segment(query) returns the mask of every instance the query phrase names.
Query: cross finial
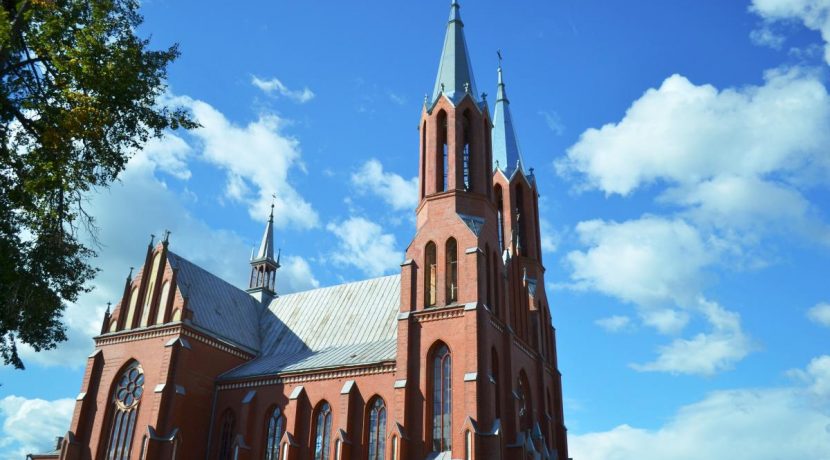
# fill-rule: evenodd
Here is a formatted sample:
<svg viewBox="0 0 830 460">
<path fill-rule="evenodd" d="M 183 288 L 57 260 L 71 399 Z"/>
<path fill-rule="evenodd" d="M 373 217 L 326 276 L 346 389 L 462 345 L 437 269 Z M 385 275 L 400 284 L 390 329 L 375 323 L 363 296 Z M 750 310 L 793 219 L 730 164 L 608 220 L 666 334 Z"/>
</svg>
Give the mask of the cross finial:
<svg viewBox="0 0 830 460">
<path fill-rule="evenodd" d="M 501 65 L 503 58 L 502 54 L 501 49 L 497 49 L 497 58 L 498 56 L 499 67 L 501 67 Z"/>
<path fill-rule="evenodd" d="M 470 92 L 470 83 L 468 82 L 467 81 L 464 85 L 465 93 L 469 94 Z"/>
<path fill-rule="evenodd" d="M 444 93 L 445 91 L 445 84 L 442 82 L 440 86 L 441 88 L 441 93 Z"/>
<path fill-rule="evenodd" d="M 486 92 L 482 92 L 481 94 L 481 98 L 484 102 L 485 100 L 486 102 L 487 94 Z"/>
</svg>

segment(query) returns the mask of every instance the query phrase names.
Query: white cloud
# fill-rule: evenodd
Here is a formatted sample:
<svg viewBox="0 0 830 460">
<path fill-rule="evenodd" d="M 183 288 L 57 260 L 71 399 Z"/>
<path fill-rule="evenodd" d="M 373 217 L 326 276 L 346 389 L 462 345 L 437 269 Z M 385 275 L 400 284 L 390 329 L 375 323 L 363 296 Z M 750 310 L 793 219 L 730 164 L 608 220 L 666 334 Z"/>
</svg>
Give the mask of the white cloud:
<svg viewBox="0 0 830 460">
<path fill-rule="evenodd" d="M 751 10 L 762 17 L 766 22 L 787 21 L 800 21 L 805 27 L 819 32 L 825 42 L 825 60 L 830 65 L 830 0 L 752 0 Z"/>
<path fill-rule="evenodd" d="M 547 126 L 555 135 L 560 136 L 565 132 L 565 127 L 562 121 L 560 116 L 557 112 L 553 111 L 539 111 L 538 114 L 543 117 Z"/>
<path fill-rule="evenodd" d="M 292 90 L 287 87 L 277 78 L 273 78 L 266 80 L 261 79 L 256 76 L 252 76 L 252 84 L 267 94 L 272 96 L 281 95 L 302 104 L 311 100 L 316 96 L 307 86 L 302 90 Z"/>
<path fill-rule="evenodd" d="M 704 298 L 702 292 L 705 282 L 704 269 L 717 262 L 721 246 L 719 242 L 704 238 L 697 229 L 681 219 L 669 219 L 651 216 L 646 216 L 640 219 L 620 223 L 597 220 L 577 224 L 577 233 L 582 243 L 588 247 L 585 251 L 572 251 L 567 256 L 574 286 L 579 289 L 592 289 L 634 304 L 643 323 L 664 334 L 678 334 L 687 326 L 693 314 L 702 316 L 710 331 L 698 333 L 689 339 L 677 338 L 668 344 L 658 347 L 658 356 L 653 362 L 633 365 L 636 370 L 703 375 L 709 375 L 730 368 L 752 350 L 750 341 L 741 328 L 739 316 Z"/>
<path fill-rule="evenodd" d="M 156 177 L 158 172 L 164 170 L 164 163 L 157 163 L 154 157 L 142 151 L 131 159 L 119 180 L 109 188 L 100 190 L 91 195 L 88 209 L 96 218 L 101 246 L 98 251 L 99 257 L 91 262 L 101 268 L 93 284 L 95 290 L 81 296 L 76 303 L 68 305 L 64 315 L 69 341 L 59 344 L 57 349 L 38 352 L 25 345 L 20 346 L 20 352 L 25 364 L 34 363 L 45 366 L 62 366 L 81 368 L 86 365 L 86 358 L 93 348 L 92 337 L 100 332 L 102 319 L 107 302 L 118 303 L 123 292 L 124 281 L 131 266 L 139 267 L 143 261 L 150 234 L 161 235 L 164 229 L 172 231 L 170 249 L 237 286 L 244 286 L 249 272 L 247 260 L 251 246 L 247 240 L 229 230 L 213 228 L 190 213 L 184 204 L 190 198 L 177 195 Z"/>
<path fill-rule="evenodd" d="M 830 303 L 819 303 L 808 310 L 807 315 L 808 318 L 815 323 L 823 326 L 830 327 Z"/>
<path fill-rule="evenodd" d="M 675 305 L 693 305 L 703 285 L 702 269 L 716 260 L 716 247 L 708 243 L 693 226 L 681 219 L 669 219 L 653 216 L 646 216 L 640 219 L 620 223 L 595 220 L 580 222 L 576 228 L 580 241 L 589 248 L 585 251 L 572 251 L 566 256 L 572 270 L 571 277 L 579 287 L 592 289 L 647 308 L 663 308 Z"/>
<path fill-rule="evenodd" d="M 830 356 L 823 356 L 813 360 L 805 371 L 797 371 L 805 384 L 779 388 L 741 389 L 713 392 L 700 401 L 683 407 L 661 428 L 650 430 L 621 425 L 608 431 L 582 434 L 569 434 L 570 455 L 581 460 L 693 460 L 701 458 L 731 460 L 773 460 L 785 458 L 813 459 L 830 458 L 830 416 L 814 398 L 817 391 L 826 392 L 830 387 L 824 387 L 824 382 L 830 383 Z"/>
<path fill-rule="evenodd" d="M 339 241 L 338 250 L 329 256 L 335 264 L 356 267 L 369 276 L 378 276 L 398 270 L 400 265 L 403 261 L 403 253 L 398 248 L 394 235 L 385 233 L 379 225 L 361 217 L 352 217 L 342 222 L 332 222 L 327 225 L 326 229 L 336 236 Z"/>
<path fill-rule="evenodd" d="M 277 285 L 279 293 L 284 294 L 302 291 L 317 288 L 320 284 L 313 274 L 310 266 L 306 260 L 299 256 L 290 256 L 281 260 L 281 267 L 277 274 Z"/>
<path fill-rule="evenodd" d="M 707 321 L 711 325 L 712 331 L 708 333 L 699 333 L 690 339 L 679 338 L 664 346 L 659 347 L 657 360 L 649 363 L 631 365 L 635 370 L 667 372 L 675 374 L 711 375 L 730 368 L 752 351 L 752 344 L 741 328 L 739 314 L 724 309 L 716 303 L 700 299 L 700 308 Z"/>
<path fill-rule="evenodd" d="M 722 175 L 760 178 L 768 174 L 780 174 L 793 182 L 827 180 L 830 165 L 826 153 L 830 145 L 830 96 L 817 76 L 798 69 L 767 71 L 764 85 L 720 90 L 710 85 L 695 85 L 683 76 L 674 75 L 666 79 L 659 88 L 649 90 L 629 108 L 621 121 L 585 131 L 556 166 L 560 173 L 579 173 L 585 176 L 584 185 L 611 194 L 627 195 L 640 187 L 657 182 L 690 186 Z"/>
<path fill-rule="evenodd" d="M 351 175 L 351 182 L 359 192 L 373 195 L 382 199 L 394 209 L 400 211 L 414 211 L 418 203 L 418 178 L 405 179 L 399 175 L 389 172 L 385 172 L 381 163 L 376 159 L 370 159 Z"/>
<path fill-rule="evenodd" d="M 540 227 L 541 247 L 544 252 L 549 253 L 553 253 L 557 251 L 561 241 L 561 237 L 557 231 L 553 227 L 548 220 L 544 218 L 540 218 L 539 223 Z"/>
<path fill-rule="evenodd" d="M 248 205 L 251 218 L 259 221 L 266 215 L 272 199 L 272 194 L 276 193 L 275 225 L 282 228 L 290 225 L 303 229 L 318 226 L 318 215 L 309 203 L 291 186 L 289 173 L 305 172 L 301 157 L 299 141 L 284 134 L 283 129 L 287 122 L 274 114 L 262 113 L 257 120 L 244 126 L 239 126 L 231 122 L 220 112 L 205 102 L 180 96 L 175 101 L 191 109 L 195 118 L 202 126 L 190 133 L 202 143 L 201 159 L 221 168 L 227 174 L 226 197 Z"/>
<path fill-rule="evenodd" d="M 631 320 L 628 316 L 614 315 L 613 316 L 602 318 L 595 321 L 597 325 L 609 332 L 619 332 L 627 329 L 631 327 Z"/>
<path fill-rule="evenodd" d="M 773 30 L 768 23 L 751 31 L 750 36 L 751 41 L 756 44 L 761 46 L 765 46 L 776 50 L 781 49 L 785 41 L 785 36 Z"/>
<path fill-rule="evenodd" d="M 61 399 L 53 401 L 48 401 L 40 399 L 27 399 L 19 396 L 9 395 L 0 400 L 0 414 L 4 419 L 2 428 L 3 432 L 0 438 L 0 446 L 5 452 L 5 459 L 14 460 L 25 458 L 26 454 L 46 452 L 53 450 L 55 446 L 55 437 L 65 435 L 69 425 L 75 404 L 73 399 Z"/>
</svg>

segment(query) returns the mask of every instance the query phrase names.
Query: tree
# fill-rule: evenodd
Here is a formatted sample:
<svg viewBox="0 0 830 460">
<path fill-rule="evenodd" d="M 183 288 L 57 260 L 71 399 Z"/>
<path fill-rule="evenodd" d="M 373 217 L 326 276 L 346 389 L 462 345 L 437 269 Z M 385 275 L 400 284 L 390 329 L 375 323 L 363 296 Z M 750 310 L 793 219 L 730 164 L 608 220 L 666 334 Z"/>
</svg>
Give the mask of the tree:
<svg viewBox="0 0 830 460">
<path fill-rule="evenodd" d="M 6 365 L 24 368 L 17 351 L 17 343 L 26 343 L 38 351 L 53 348 L 67 337 L 61 319 L 66 303 L 76 301 L 80 293 L 87 291 L 96 271 L 90 263 L 95 244 L 84 243 L 83 232 L 94 234 L 94 219 L 84 207 L 89 192 L 114 182 L 131 156 L 151 138 L 161 136 L 165 130 L 197 127 L 185 109 L 165 106 L 167 67 L 179 54 L 176 45 L 163 50 L 150 50 L 149 40 L 136 37 L 136 29 L 142 23 L 137 0 L 0 0 L 0 193 L 0 353 Z"/>
</svg>

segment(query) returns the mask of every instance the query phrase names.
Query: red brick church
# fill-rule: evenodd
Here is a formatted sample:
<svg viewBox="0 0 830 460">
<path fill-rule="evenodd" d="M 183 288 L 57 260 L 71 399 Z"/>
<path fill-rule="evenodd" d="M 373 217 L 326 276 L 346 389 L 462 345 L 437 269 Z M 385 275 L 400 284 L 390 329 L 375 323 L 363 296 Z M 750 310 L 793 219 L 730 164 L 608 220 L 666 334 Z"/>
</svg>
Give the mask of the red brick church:
<svg viewBox="0 0 830 460">
<path fill-rule="evenodd" d="M 280 265 L 273 243 L 273 209 L 252 266 L 248 290 L 241 290 L 173 252 L 167 240 L 148 247 L 143 267 L 126 281 L 121 301 L 105 319 L 88 362 L 71 423 L 57 454 L 60 459 L 252 459 L 279 460 L 568 459 L 554 330 L 544 284 L 536 178 L 522 161 L 500 67 L 492 119 L 486 95 L 477 92 L 457 2 L 453 1 L 433 94 L 425 100 L 419 126 L 419 199 L 416 229 L 399 274 L 285 295 L 275 292 Z"/>
</svg>

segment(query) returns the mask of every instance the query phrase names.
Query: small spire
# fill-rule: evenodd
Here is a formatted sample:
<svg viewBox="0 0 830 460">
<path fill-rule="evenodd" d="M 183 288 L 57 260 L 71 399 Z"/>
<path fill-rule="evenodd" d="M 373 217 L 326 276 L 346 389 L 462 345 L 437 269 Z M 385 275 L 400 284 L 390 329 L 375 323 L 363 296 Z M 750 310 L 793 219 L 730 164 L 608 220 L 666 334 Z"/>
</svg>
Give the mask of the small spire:
<svg viewBox="0 0 830 460">
<path fill-rule="evenodd" d="M 152 247 L 154 246 L 154 242 L 155 236 L 156 235 L 152 234 L 151 233 L 150 238 L 149 246 Z"/>
<path fill-rule="evenodd" d="M 107 308 L 105 314 L 107 316 L 109 316 L 111 311 L 111 302 L 107 302 Z"/>
<path fill-rule="evenodd" d="M 128 282 L 132 280 L 132 276 L 134 268 L 134 267 L 131 266 L 129 272 L 128 276 L 127 277 Z"/>
<path fill-rule="evenodd" d="M 463 30 L 464 25 L 460 16 L 460 6 L 457 0 L 453 0 L 451 4 L 451 10 L 448 23 L 437 76 L 432 99 L 433 104 L 442 94 L 456 104 L 468 94 L 474 99 L 478 93 L 476 87 Z M 469 90 L 465 90 L 465 83 L 469 84 Z"/>
<path fill-rule="evenodd" d="M 493 119 L 492 142 L 493 162 L 496 169 L 501 169 L 509 179 L 516 170 L 524 170 L 522 157 L 509 106 L 509 102 L 506 92 L 502 69 L 503 56 L 501 50 L 497 50 L 498 62 L 498 87 Z"/>
<path fill-rule="evenodd" d="M 164 232 L 163 243 L 166 247 L 169 243 L 169 236 L 170 236 L 172 232 L 166 229 Z"/>
<path fill-rule="evenodd" d="M 273 233 L 274 211 L 276 196 L 275 193 L 272 197 L 272 201 L 269 215 L 258 252 L 256 253 L 256 257 L 251 260 L 268 260 L 273 261 L 274 255 Z"/>
</svg>

